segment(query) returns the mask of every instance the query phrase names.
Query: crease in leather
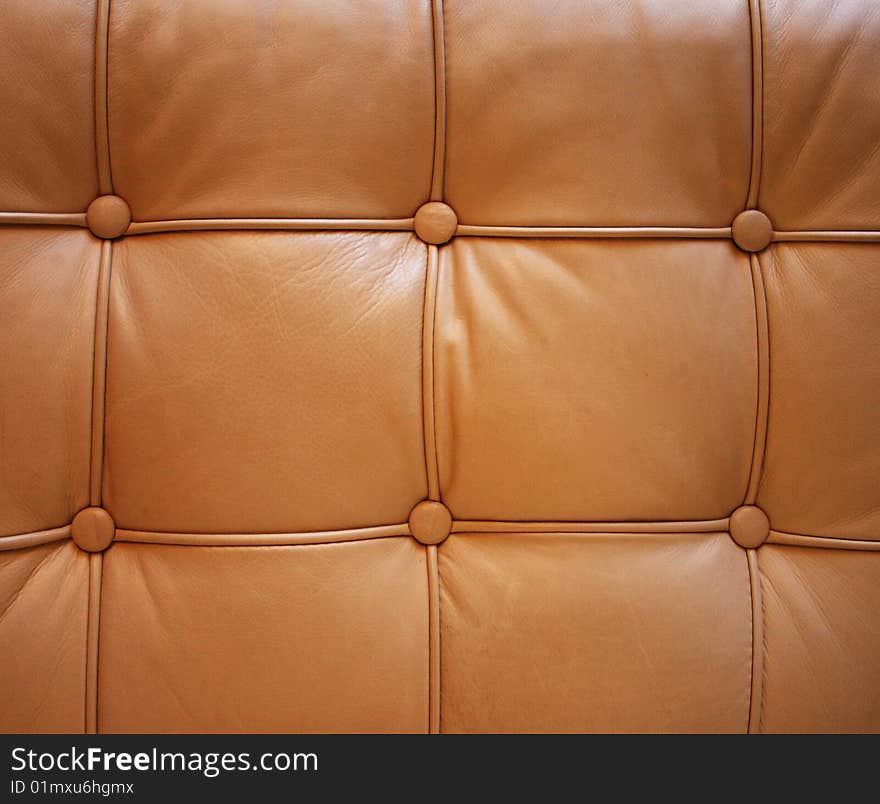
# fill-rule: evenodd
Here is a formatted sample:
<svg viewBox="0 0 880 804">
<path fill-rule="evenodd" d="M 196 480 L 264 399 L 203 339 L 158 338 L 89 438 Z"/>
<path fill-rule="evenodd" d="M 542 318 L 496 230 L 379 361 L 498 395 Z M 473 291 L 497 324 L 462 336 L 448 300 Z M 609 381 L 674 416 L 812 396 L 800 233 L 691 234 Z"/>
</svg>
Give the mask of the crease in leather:
<svg viewBox="0 0 880 804">
<path fill-rule="evenodd" d="M 761 548 L 760 567 L 763 589 L 766 650 L 761 732 L 877 732 L 880 728 L 880 696 L 877 685 L 880 675 L 876 654 L 880 631 L 876 616 L 880 595 L 876 580 L 880 555 L 839 550 L 812 550 L 797 546 L 766 545 Z"/>
<path fill-rule="evenodd" d="M 50 549 L 45 554 L 29 571 L 27 575 L 5 604 L 0 612 L 0 626 L 8 614 L 25 592 L 31 580 L 35 578 L 43 566 L 54 561 L 58 558 L 59 552 L 57 549 Z"/>
</svg>

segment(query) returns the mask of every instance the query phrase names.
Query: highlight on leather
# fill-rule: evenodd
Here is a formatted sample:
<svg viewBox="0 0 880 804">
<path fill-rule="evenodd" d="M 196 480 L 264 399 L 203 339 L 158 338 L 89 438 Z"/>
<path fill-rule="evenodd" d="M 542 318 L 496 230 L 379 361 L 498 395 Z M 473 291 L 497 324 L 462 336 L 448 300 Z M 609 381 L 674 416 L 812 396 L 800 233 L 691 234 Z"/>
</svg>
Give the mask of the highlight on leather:
<svg viewBox="0 0 880 804">
<path fill-rule="evenodd" d="M 224 2 L 222 12 L 194 0 L 6 1 L 0 33 L 0 631 L 0 732 L 880 732 L 880 35 L 875 0 L 632 0 L 626 3 L 473 0 Z"/>
</svg>

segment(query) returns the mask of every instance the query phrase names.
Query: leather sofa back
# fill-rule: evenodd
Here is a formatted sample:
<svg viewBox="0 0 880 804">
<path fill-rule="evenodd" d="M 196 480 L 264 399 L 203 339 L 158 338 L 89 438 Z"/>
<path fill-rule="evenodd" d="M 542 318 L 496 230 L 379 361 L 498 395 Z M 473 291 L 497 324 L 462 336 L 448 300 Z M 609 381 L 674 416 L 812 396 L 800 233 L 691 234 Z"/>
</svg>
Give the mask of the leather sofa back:
<svg viewBox="0 0 880 804">
<path fill-rule="evenodd" d="M 0 33 L 0 537 L 0 729 L 7 731 L 880 731 L 880 8 L 871 0 L 576 1 L 422 0 L 211 2 L 205 0 L 8 1 Z"/>
</svg>

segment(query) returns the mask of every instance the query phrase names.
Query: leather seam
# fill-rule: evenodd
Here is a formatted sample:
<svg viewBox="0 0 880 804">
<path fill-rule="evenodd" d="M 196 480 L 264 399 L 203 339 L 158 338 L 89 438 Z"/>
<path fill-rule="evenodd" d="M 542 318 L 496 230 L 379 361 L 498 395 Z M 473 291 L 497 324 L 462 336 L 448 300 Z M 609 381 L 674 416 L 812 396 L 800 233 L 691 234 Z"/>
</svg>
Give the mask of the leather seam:
<svg viewBox="0 0 880 804">
<path fill-rule="evenodd" d="M 749 254 L 749 261 L 753 291 L 756 326 L 757 382 L 757 393 L 754 437 L 752 458 L 744 505 L 754 505 L 757 499 L 763 477 L 769 419 L 770 383 L 769 315 L 766 300 L 766 295 L 760 261 L 756 254 Z"/>
<path fill-rule="evenodd" d="M 804 534 L 780 530 L 771 528 L 766 544 L 778 547 L 802 547 L 810 549 L 830 549 L 871 552 L 880 551 L 880 540 L 875 541 L 864 539 L 852 539 L 811 534 Z"/>
<path fill-rule="evenodd" d="M 89 555 L 89 583 L 86 646 L 86 689 L 85 693 L 86 711 L 86 734 L 98 734 L 98 671 L 103 565 L 103 553 L 94 553 Z"/>
<path fill-rule="evenodd" d="M 757 589 L 760 596 L 761 624 L 761 684 L 759 700 L 759 711 L 757 721 L 757 733 L 762 733 L 763 729 L 763 721 L 765 710 L 765 704 L 766 684 L 764 684 L 766 652 L 766 636 L 764 626 L 766 619 L 765 597 L 763 593 L 763 579 L 760 571 L 758 555 L 756 550 L 755 563 L 757 575 Z"/>
<path fill-rule="evenodd" d="M 94 98 L 95 110 L 95 138 L 99 193 L 105 195 L 114 193 L 110 153 L 108 83 L 109 47 L 109 24 L 111 0 L 98 0 L 96 28 Z"/>
<path fill-rule="evenodd" d="M 444 199 L 445 181 L 446 137 L 446 82 L 444 12 L 442 0 L 432 0 L 432 29 L 434 76 L 434 135 L 431 182 L 429 197 L 431 201 L 440 201 Z"/>
<path fill-rule="evenodd" d="M 19 534 L 11 534 L 0 537 L 0 552 L 23 549 L 66 540 L 70 538 L 70 523 L 59 527 Z"/>
<path fill-rule="evenodd" d="M 413 219 L 364 219 L 350 218 L 328 219 L 293 218 L 207 218 L 149 221 L 133 221 L 124 236 L 211 231 L 270 231 L 311 232 L 363 231 L 385 233 L 414 231 Z M 639 227 L 517 226 L 459 224 L 455 237 L 479 237 L 553 239 L 688 240 L 695 239 L 724 241 L 732 238 L 730 227 Z M 862 243 L 880 243 L 880 230 L 773 230 L 771 242 Z M 13 225 L 57 226 L 87 228 L 85 212 L 47 213 L 0 211 L 0 226 Z"/>
<path fill-rule="evenodd" d="M 311 231 L 315 232 L 332 231 L 345 231 L 414 232 L 414 218 L 362 219 L 358 218 L 200 218 L 198 219 L 173 219 L 149 221 L 132 221 L 125 236 L 174 232 L 246 230 Z"/>
<path fill-rule="evenodd" d="M 763 119 L 764 115 L 763 82 L 763 37 L 760 0 L 749 0 L 749 15 L 751 43 L 752 103 L 752 128 L 750 170 L 748 194 L 746 204 L 747 209 L 757 208 L 759 198 L 763 164 Z"/>
<path fill-rule="evenodd" d="M 440 693 L 441 670 L 440 663 L 440 605 L 439 582 L 439 554 L 437 545 L 426 545 L 426 559 L 428 574 L 428 589 L 429 601 L 428 617 L 429 633 L 428 637 L 429 677 L 429 687 L 428 732 L 432 734 L 440 733 L 441 712 Z"/>
<path fill-rule="evenodd" d="M 763 599 L 757 549 L 746 550 L 749 576 L 751 617 L 752 623 L 752 649 L 750 677 L 750 695 L 748 733 L 759 733 L 763 715 L 763 709 L 764 621 Z"/>
<path fill-rule="evenodd" d="M 433 426 L 432 431 L 433 457 L 433 470 L 436 480 L 437 500 L 442 502 L 443 498 L 440 480 L 439 463 L 439 449 L 437 441 L 437 390 L 436 351 L 437 347 L 436 332 L 436 324 L 439 296 L 440 264 L 440 251 L 439 247 L 434 246 L 434 285 L 433 302 L 431 314 L 432 328 L 432 335 L 430 359 L 432 367 L 431 388 L 431 399 Z"/>
<path fill-rule="evenodd" d="M 114 542 L 141 544 L 205 547 L 247 547 L 302 546 L 359 542 L 386 538 L 411 537 L 407 522 L 397 524 L 340 530 L 291 533 L 251 533 L 247 534 L 221 533 L 196 533 L 149 531 L 120 528 L 116 530 Z"/>
<path fill-rule="evenodd" d="M 436 246 L 428 244 L 426 256 L 425 283 L 425 294 L 423 307 L 421 355 L 422 363 L 422 398 L 423 436 L 428 500 L 441 501 L 437 452 L 436 429 L 435 373 L 434 348 L 435 326 L 439 268 L 439 252 Z"/>
<path fill-rule="evenodd" d="M 609 522 L 593 521 L 513 521 L 482 519 L 453 519 L 451 533 L 520 533 L 553 532 L 596 534 L 683 533 L 704 533 L 727 532 L 729 525 L 728 517 L 715 520 L 630 521 Z"/>
<path fill-rule="evenodd" d="M 109 295 L 112 270 L 112 241 L 104 240 L 101 244 L 95 316 L 92 369 L 92 404 L 89 483 L 89 498 L 91 506 L 100 506 L 102 502 L 102 492 L 105 430 L 106 384 L 109 320 Z"/>
</svg>

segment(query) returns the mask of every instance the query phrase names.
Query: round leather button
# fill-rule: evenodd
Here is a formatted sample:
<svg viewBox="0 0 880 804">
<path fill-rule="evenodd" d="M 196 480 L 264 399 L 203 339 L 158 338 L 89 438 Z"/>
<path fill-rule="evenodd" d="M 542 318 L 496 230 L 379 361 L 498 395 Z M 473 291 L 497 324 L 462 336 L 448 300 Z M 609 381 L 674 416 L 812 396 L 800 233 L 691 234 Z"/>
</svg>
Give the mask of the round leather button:
<svg viewBox="0 0 880 804">
<path fill-rule="evenodd" d="M 81 549 L 88 552 L 100 552 L 109 547 L 115 537 L 115 522 L 105 509 L 98 507 L 89 507 L 78 512 L 74 518 L 71 527 L 71 536 L 76 545 Z"/>
<path fill-rule="evenodd" d="M 435 202 L 424 203 L 416 212 L 414 218 L 414 226 L 416 235 L 424 242 L 437 245 L 448 242 L 455 234 L 458 223 L 457 215 L 450 206 L 442 202 Z"/>
<path fill-rule="evenodd" d="M 729 530 L 731 537 L 739 546 L 749 549 L 758 547 L 766 541 L 769 535 L 770 525 L 768 517 L 761 508 L 751 505 L 746 505 L 736 509 L 730 517 Z"/>
<path fill-rule="evenodd" d="M 732 225 L 732 236 L 735 243 L 740 249 L 749 252 L 759 252 L 768 246 L 772 239 L 772 224 L 767 215 L 758 210 L 750 209 L 739 213 L 734 219 Z"/>
<path fill-rule="evenodd" d="M 409 517 L 409 526 L 411 534 L 420 543 L 428 545 L 439 544 L 449 536 L 451 530 L 452 518 L 450 511 L 442 503 L 433 501 L 422 501 L 413 508 Z"/>
<path fill-rule="evenodd" d="M 104 239 L 114 239 L 125 233 L 131 220 L 130 208 L 125 200 L 115 195 L 104 195 L 96 198 L 89 204 L 86 214 L 86 219 L 88 227 L 95 236 Z"/>
</svg>

